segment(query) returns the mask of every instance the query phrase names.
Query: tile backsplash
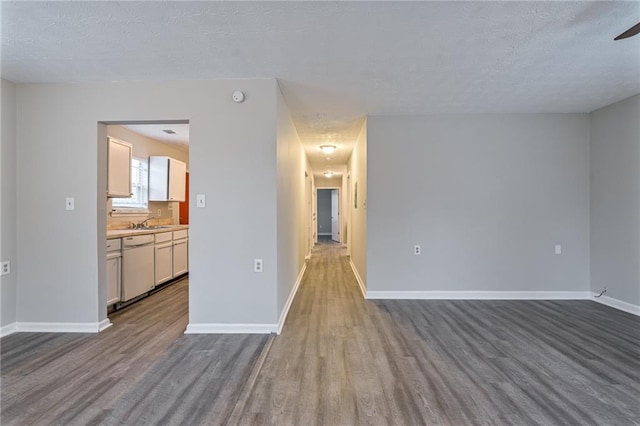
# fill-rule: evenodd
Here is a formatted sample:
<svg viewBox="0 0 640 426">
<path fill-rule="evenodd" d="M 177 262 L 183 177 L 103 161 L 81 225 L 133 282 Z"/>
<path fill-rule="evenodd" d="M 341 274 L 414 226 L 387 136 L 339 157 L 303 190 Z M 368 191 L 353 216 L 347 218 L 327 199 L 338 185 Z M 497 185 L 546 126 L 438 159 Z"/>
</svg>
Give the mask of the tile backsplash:
<svg viewBox="0 0 640 426">
<path fill-rule="evenodd" d="M 150 217 L 149 225 L 166 225 L 179 224 L 179 202 L 149 202 L 148 210 L 151 212 L 148 214 L 122 214 L 112 215 L 112 204 L 111 199 L 107 199 L 107 230 L 120 229 L 126 229 L 130 227 L 132 223 L 136 224 L 141 222 Z M 160 214 L 158 217 L 158 210 Z"/>
</svg>

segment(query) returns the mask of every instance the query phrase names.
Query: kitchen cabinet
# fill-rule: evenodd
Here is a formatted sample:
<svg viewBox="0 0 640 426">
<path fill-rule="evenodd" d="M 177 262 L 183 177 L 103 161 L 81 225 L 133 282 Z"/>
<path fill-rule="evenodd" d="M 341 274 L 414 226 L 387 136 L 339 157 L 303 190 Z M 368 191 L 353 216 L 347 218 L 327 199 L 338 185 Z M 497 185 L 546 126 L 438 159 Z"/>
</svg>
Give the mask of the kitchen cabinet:
<svg viewBox="0 0 640 426">
<path fill-rule="evenodd" d="M 186 171 L 186 163 L 166 156 L 151 156 L 149 159 L 149 201 L 185 201 Z"/>
<path fill-rule="evenodd" d="M 173 249 L 172 232 L 161 233 L 155 234 L 155 284 L 156 286 L 165 282 L 173 278 Z"/>
<path fill-rule="evenodd" d="M 111 239 L 107 240 L 107 306 L 113 305 L 121 300 L 121 239 Z"/>
<path fill-rule="evenodd" d="M 173 278 L 188 272 L 188 230 L 173 231 Z"/>
<path fill-rule="evenodd" d="M 107 169 L 107 197 L 116 198 L 128 198 L 132 196 L 131 179 L 131 171 L 132 155 L 133 149 L 131 144 L 109 137 L 108 142 Z"/>
</svg>

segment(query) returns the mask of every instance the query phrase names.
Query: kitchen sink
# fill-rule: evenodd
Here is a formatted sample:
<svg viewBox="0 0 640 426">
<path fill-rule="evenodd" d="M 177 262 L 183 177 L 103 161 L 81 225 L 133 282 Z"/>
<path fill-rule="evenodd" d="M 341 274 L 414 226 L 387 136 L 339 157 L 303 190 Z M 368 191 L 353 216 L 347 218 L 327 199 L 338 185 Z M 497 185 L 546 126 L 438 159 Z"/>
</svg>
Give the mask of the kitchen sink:
<svg viewBox="0 0 640 426">
<path fill-rule="evenodd" d="M 175 227 L 175 225 L 157 225 L 155 226 L 150 226 L 138 227 L 132 228 L 132 230 L 137 231 L 155 230 L 162 229 L 170 229 Z"/>
</svg>

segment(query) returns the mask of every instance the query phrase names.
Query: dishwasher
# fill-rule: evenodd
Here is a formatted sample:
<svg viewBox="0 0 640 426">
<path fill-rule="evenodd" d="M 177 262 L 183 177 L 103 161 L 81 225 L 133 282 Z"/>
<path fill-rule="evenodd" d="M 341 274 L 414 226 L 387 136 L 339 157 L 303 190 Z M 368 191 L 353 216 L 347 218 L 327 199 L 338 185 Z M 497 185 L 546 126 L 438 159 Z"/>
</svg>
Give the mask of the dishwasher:
<svg viewBox="0 0 640 426">
<path fill-rule="evenodd" d="M 122 301 L 125 302 L 146 293 L 154 288 L 154 274 L 155 270 L 154 257 L 154 250 L 155 238 L 153 234 L 140 235 L 122 238 Z"/>
</svg>

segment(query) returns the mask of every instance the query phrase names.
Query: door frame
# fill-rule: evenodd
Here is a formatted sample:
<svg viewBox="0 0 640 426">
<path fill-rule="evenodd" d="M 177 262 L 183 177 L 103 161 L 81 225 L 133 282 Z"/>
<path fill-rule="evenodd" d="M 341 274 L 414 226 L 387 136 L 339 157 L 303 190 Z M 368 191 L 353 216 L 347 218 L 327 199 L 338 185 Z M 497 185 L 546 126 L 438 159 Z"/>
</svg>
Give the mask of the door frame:
<svg viewBox="0 0 640 426">
<path fill-rule="evenodd" d="M 339 243 L 343 244 L 347 243 L 343 240 L 343 231 L 342 233 L 343 227 L 343 203 L 341 198 L 342 196 L 342 188 L 339 186 L 333 186 L 329 187 L 316 187 L 314 191 L 316 203 L 317 203 L 317 190 L 338 190 L 338 213 L 339 217 L 338 222 L 338 226 L 340 238 Z M 316 244 L 317 242 L 317 221 L 315 227 L 316 235 Z M 317 212 L 314 217 L 317 219 Z M 317 211 L 317 204 L 316 206 L 316 213 Z"/>
<path fill-rule="evenodd" d="M 343 216 L 345 221 L 346 239 L 343 244 L 345 244 L 347 249 L 347 255 L 350 256 L 351 254 L 350 250 L 351 244 L 351 207 L 353 200 L 352 200 L 351 177 L 351 171 L 348 171 L 344 180 L 343 181 L 343 186 L 346 186 L 346 194 L 347 198 L 346 203 L 346 207 L 343 213 L 345 213 Z"/>
<path fill-rule="evenodd" d="M 315 194 L 314 187 L 314 182 L 312 174 L 306 169 L 304 173 L 305 177 L 305 199 L 306 221 L 306 250 L 305 259 L 309 259 L 313 248 L 316 242 L 315 219 L 314 194 Z"/>
<path fill-rule="evenodd" d="M 108 126 L 121 126 L 127 124 L 149 125 L 158 124 L 184 124 L 191 125 L 191 119 L 177 119 L 173 120 L 99 120 L 96 122 L 97 126 L 97 137 L 96 141 L 97 147 L 97 209 L 97 252 L 99 260 L 97 270 L 98 304 L 97 308 L 98 320 L 100 323 L 100 332 L 113 324 L 109 320 L 108 302 L 107 297 L 107 273 L 106 268 L 107 262 L 105 241 L 107 240 L 108 217 L 109 213 L 107 211 L 108 197 L 106 197 L 107 183 L 107 147 L 109 135 Z M 189 310 L 192 304 L 188 300 L 187 309 Z M 189 149 L 188 158 L 190 162 L 191 159 L 191 153 Z M 185 201 L 189 202 L 188 197 Z"/>
</svg>

